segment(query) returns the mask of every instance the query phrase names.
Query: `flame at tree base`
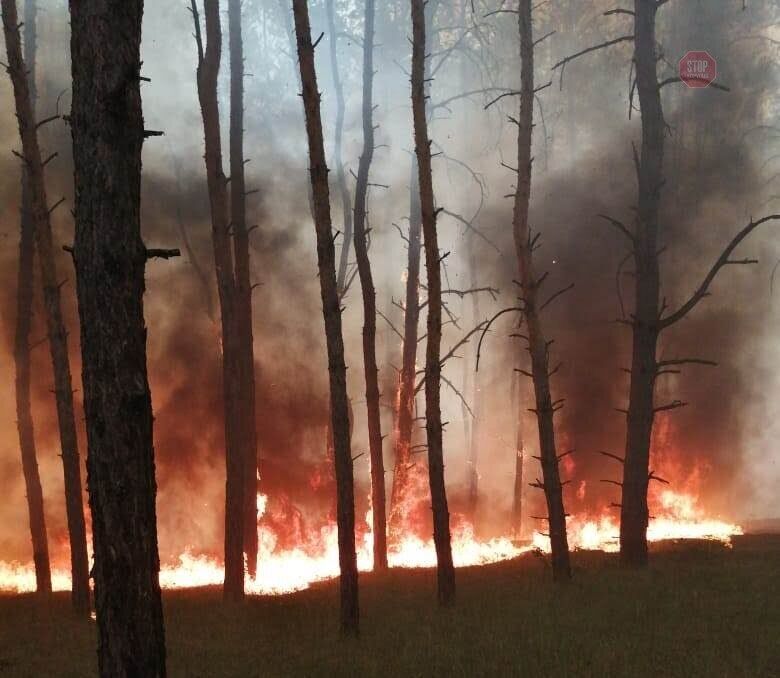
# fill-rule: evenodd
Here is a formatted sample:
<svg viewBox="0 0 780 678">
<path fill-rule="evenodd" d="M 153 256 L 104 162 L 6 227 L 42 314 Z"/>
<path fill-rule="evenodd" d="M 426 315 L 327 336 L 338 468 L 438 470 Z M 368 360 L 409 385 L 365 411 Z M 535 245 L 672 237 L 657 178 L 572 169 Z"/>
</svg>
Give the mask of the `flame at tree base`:
<svg viewBox="0 0 780 678">
<path fill-rule="evenodd" d="M 262 526 L 258 529 L 260 547 L 257 579 L 246 578 L 246 592 L 251 595 L 276 595 L 305 589 L 314 583 L 335 578 L 339 575 L 337 532 L 335 525 L 329 525 L 307 544 L 289 549 L 277 549 L 277 537 L 272 531 Z M 709 518 L 698 508 L 693 497 L 668 491 L 660 494 L 661 514 L 650 521 L 647 536 L 650 542 L 686 539 L 712 540 L 730 546 L 732 536 L 744 533 L 740 526 Z M 453 529 L 452 542 L 455 567 L 477 566 L 511 559 L 533 550 L 549 552 L 549 539 L 538 532 L 534 533 L 530 545 L 520 545 L 508 536 L 485 541 L 477 539 L 470 523 Z M 178 557 L 178 562 L 162 566 L 160 573 L 160 584 L 163 589 L 180 589 L 222 585 L 224 573 L 221 562 L 216 558 L 196 554 L 189 550 Z M 598 517 L 573 517 L 568 519 L 569 545 L 573 549 L 615 552 L 619 550 L 619 525 L 611 514 Z M 388 553 L 390 566 L 394 568 L 430 568 L 436 566 L 436 555 L 433 541 L 411 536 L 405 538 Z M 18 593 L 34 591 L 36 582 L 33 566 L 0 561 L 0 591 Z M 369 531 L 358 544 L 358 566 L 363 573 L 372 569 L 373 538 Z M 51 573 L 54 591 L 67 591 L 72 587 L 69 570 L 56 569 Z M 264 495 L 258 495 L 258 503 L 261 516 L 266 504 Z M 372 525 L 369 514 L 367 524 Z"/>
</svg>

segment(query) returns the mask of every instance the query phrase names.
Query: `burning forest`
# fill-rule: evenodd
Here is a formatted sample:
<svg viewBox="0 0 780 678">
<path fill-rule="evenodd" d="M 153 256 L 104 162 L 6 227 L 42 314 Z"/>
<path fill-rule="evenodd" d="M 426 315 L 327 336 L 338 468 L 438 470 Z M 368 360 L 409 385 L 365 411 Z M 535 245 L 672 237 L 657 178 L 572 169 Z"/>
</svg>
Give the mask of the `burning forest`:
<svg viewBox="0 0 780 678">
<path fill-rule="evenodd" d="M 168 598 L 214 587 L 232 610 L 333 582 L 339 603 L 327 603 L 345 637 L 371 626 L 376 584 L 431 571 L 426 605 L 468 610 L 473 572 L 518 571 L 565 597 L 595 562 L 620 563 L 628 574 L 660 566 L 669 547 L 732 555 L 759 525 L 777 528 L 777 318 L 780 104 L 777 97 L 780 12 L 774 2 L 411 0 L 192 0 L 188 2 L 2 0 L 3 33 L 0 183 L 0 429 L 0 601 L 30 600 L 36 607 L 67 596 L 77 624 L 92 625 L 99 644 L 96 669 L 102 676 L 165 676 L 171 651 Z M 541 663 L 530 673 L 560 674 Z M 396 674 L 415 672 L 392 659 Z"/>
</svg>

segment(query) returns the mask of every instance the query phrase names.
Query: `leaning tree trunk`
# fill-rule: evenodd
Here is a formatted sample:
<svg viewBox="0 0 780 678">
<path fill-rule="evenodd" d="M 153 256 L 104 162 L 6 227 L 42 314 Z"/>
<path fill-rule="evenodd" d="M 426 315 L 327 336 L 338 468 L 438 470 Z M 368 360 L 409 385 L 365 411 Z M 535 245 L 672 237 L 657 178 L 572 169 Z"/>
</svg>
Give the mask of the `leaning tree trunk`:
<svg viewBox="0 0 780 678">
<path fill-rule="evenodd" d="M 17 314 L 14 346 L 17 425 L 19 437 L 23 475 L 25 482 L 36 579 L 36 592 L 47 597 L 52 591 L 51 574 L 42 490 L 38 466 L 30 399 L 31 365 L 31 352 L 29 339 L 32 316 L 35 221 L 36 216 L 30 182 L 30 170 L 24 160 L 22 166 L 22 191 L 21 224 L 17 286 Z M 30 119 L 18 118 L 20 133 L 35 136 L 35 126 L 30 124 L 33 114 L 33 103 L 35 87 L 35 2 L 26 3 L 25 58 L 23 60 L 19 29 L 19 24 L 15 0 L 4 0 L 2 4 L 2 17 L 8 61 L 8 71 L 13 83 L 16 100 L 27 99 Z M 29 81 L 25 74 L 29 68 Z"/>
<path fill-rule="evenodd" d="M 71 123 L 75 172 L 75 242 L 73 252 L 76 273 L 81 335 L 84 399 L 88 446 L 87 469 L 93 534 L 95 598 L 98 632 L 98 663 L 101 676 L 119 678 L 135 676 L 162 677 L 166 674 L 155 504 L 156 493 L 151 396 L 148 383 L 143 299 L 147 253 L 140 234 L 141 154 L 145 136 L 140 93 L 140 51 L 143 5 L 140 0 L 101 4 L 70 1 L 73 93 Z"/>
<path fill-rule="evenodd" d="M 656 351 L 659 329 L 659 287 L 658 240 L 660 194 L 663 182 L 664 135 L 665 131 L 657 72 L 655 25 L 658 3 L 653 0 L 635 0 L 635 55 L 636 81 L 642 120 L 642 145 L 637 167 L 639 188 L 636 230 L 634 237 L 635 283 L 635 311 L 632 326 L 633 342 L 621 509 L 620 544 L 621 562 L 631 566 L 644 566 L 647 562 L 647 548 L 649 459 L 654 413 L 654 387 L 656 372 Z"/>
<path fill-rule="evenodd" d="M 523 312 L 528 328 L 528 346 L 531 358 L 531 372 L 535 396 L 543 481 L 539 484 L 545 492 L 551 546 L 553 576 L 557 581 L 570 578 L 570 567 L 565 517 L 553 419 L 556 408 L 550 392 L 549 346 L 542 328 L 538 290 L 542 279 L 536 277 L 532 256 L 533 242 L 530 235 L 529 210 L 532 169 L 531 145 L 532 141 L 534 92 L 534 50 L 532 24 L 532 0 L 521 0 L 519 7 L 519 23 L 521 74 L 520 111 L 518 121 L 518 148 L 517 185 L 514 204 L 513 225 L 515 244 L 522 287 Z"/>
<path fill-rule="evenodd" d="M 441 286 L 440 263 L 432 177 L 431 154 L 426 113 L 426 89 L 425 85 L 426 35 L 425 0 L 411 0 L 412 30 L 413 28 L 411 83 L 415 151 L 418 165 L 420 197 L 428 289 L 428 307 L 425 376 L 426 424 L 429 478 L 433 516 L 433 529 L 437 560 L 438 601 L 442 605 L 453 604 L 455 596 L 455 579 L 452 555 L 448 508 L 444 475 L 443 450 L 443 432 L 440 401 L 441 369 Z"/>
<path fill-rule="evenodd" d="M 249 242 L 246 218 L 246 202 L 245 167 L 243 143 L 244 105 L 244 63 L 242 33 L 241 0 L 229 0 L 229 15 L 231 90 L 230 125 L 231 221 L 232 225 L 235 267 L 236 321 L 240 383 L 239 412 L 239 423 L 241 450 L 244 462 L 244 550 L 249 576 L 256 577 L 258 552 L 257 513 L 257 441 L 255 395 L 255 380 L 252 313 L 252 287 L 250 277 Z"/>
<path fill-rule="evenodd" d="M 363 45 L 363 96 L 362 109 L 364 145 L 358 168 L 355 197 L 354 220 L 354 241 L 358 270 L 362 291 L 364 313 L 363 348 L 371 471 L 374 571 L 387 569 L 386 503 L 377 359 L 376 354 L 376 296 L 368 250 L 367 219 L 367 197 L 370 167 L 373 158 L 375 143 L 373 117 L 373 81 L 374 77 L 373 58 L 375 26 L 375 0 L 366 0 Z"/>
<path fill-rule="evenodd" d="M 72 586 L 72 603 L 78 614 L 87 615 L 90 609 L 89 571 L 84 513 L 82 498 L 81 471 L 75 421 L 72 380 L 70 369 L 67 335 L 62 314 L 60 293 L 61 283 L 57 273 L 50 216 L 46 194 L 42 160 L 37 135 L 38 126 L 33 101 L 34 93 L 29 86 L 36 74 L 33 68 L 28 77 L 14 78 L 15 91 L 19 87 L 16 111 L 19 122 L 24 156 L 28 171 L 26 191 L 34 221 L 35 239 L 39 257 L 49 345 L 54 375 L 54 389 L 60 436 L 63 467 L 67 522 L 70 543 Z M 25 19 L 25 45 L 30 63 L 34 63 L 35 35 L 35 13 L 28 3 Z"/>
<path fill-rule="evenodd" d="M 212 226 L 212 238 L 221 320 L 222 338 L 226 473 L 225 540 L 225 563 L 224 596 L 226 600 L 237 601 L 244 597 L 244 518 L 245 468 L 241 445 L 240 406 L 241 387 L 235 283 L 228 210 L 227 180 L 223 171 L 217 86 L 220 66 L 222 38 L 219 0 L 204 0 L 204 9 L 207 45 L 204 52 L 196 0 L 191 0 L 198 54 L 197 82 L 204 129 L 205 147 L 205 159 Z"/>
<path fill-rule="evenodd" d="M 325 156 L 320 108 L 320 95 L 317 82 L 307 0 L 293 0 L 293 6 L 310 161 L 310 170 L 317 244 L 319 276 L 327 347 L 330 382 L 331 421 L 334 445 L 334 456 L 337 491 L 337 516 L 340 574 L 341 614 L 341 628 L 343 633 L 353 635 L 359 632 L 358 577 L 354 527 L 355 523 L 354 508 L 353 464 L 351 454 L 348 397 L 347 391 L 340 303 L 336 277 L 336 261 L 332 230 L 327 166 Z"/>
</svg>

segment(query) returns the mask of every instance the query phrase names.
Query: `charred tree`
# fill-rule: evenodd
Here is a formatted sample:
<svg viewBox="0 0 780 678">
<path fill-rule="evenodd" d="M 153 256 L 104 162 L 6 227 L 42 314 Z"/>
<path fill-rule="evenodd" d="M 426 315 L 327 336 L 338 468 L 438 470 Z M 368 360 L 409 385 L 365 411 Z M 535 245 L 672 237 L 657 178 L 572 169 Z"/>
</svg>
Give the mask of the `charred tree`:
<svg viewBox="0 0 780 678">
<path fill-rule="evenodd" d="M 230 108 L 230 159 L 231 221 L 235 264 L 236 326 L 240 384 L 238 410 L 241 451 L 244 462 L 244 546 L 248 574 L 252 577 L 256 576 L 258 551 L 257 514 L 257 444 L 253 334 L 252 286 L 250 276 L 249 233 L 246 216 L 246 191 L 243 135 L 244 113 L 244 62 L 242 32 L 241 0 L 229 0 L 228 7 L 229 20 L 230 78 L 231 103 Z"/>
<path fill-rule="evenodd" d="M 73 256 L 76 272 L 82 351 L 84 400 L 88 448 L 88 484 L 93 533 L 95 598 L 98 632 L 98 663 L 101 676 L 116 678 L 136 676 L 161 677 L 166 675 L 164 630 L 160 589 L 155 499 L 156 493 L 152 410 L 146 363 L 146 330 L 143 311 L 146 261 L 151 255 L 142 242 L 140 224 L 141 156 L 145 135 L 140 92 L 140 51 L 143 5 L 140 0 L 99 4 L 74 1 L 70 3 L 73 93 L 71 119 L 75 173 L 75 238 Z"/>
<path fill-rule="evenodd" d="M 433 515 L 433 533 L 437 557 L 438 598 L 440 605 L 451 605 L 455 598 L 455 581 L 443 460 L 443 433 L 440 402 L 441 370 L 441 345 L 442 311 L 440 259 L 437 234 L 437 211 L 435 207 L 432 174 L 431 152 L 426 111 L 426 24 L 424 0 L 411 0 L 411 9 L 413 36 L 412 47 L 411 89 L 415 151 L 417 160 L 428 291 L 428 305 L 425 374 L 426 426 L 428 453 L 429 480 Z"/>
<path fill-rule="evenodd" d="M 231 245 L 227 181 L 223 169 L 217 89 L 222 47 L 219 0 L 204 0 L 206 45 L 204 49 L 196 0 L 191 0 L 198 54 L 197 84 L 204 129 L 206 170 L 212 226 L 212 239 L 221 321 L 225 434 L 226 480 L 225 534 L 225 568 L 224 595 L 226 600 L 237 601 L 244 597 L 244 569 L 245 464 L 241 441 L 242 432 L 240 424 L 241 368 L 239 353 L 235 273 Z"/>
<path fill-rule="evenodd" d="M 522 419 L 523 415 L 522 396 L 519 386 L 519 377 L 513 380 L 514 409 L 517 413 L 517 422 L 515 452 L 515 470 L 513 492 L 512 523 L 514 535 L 518 538 L 522 536 L 523 506 L 524 468 L 525 454 Z"/>
<path fill-rule="evenodd" d="M 75 610 L 82 615 L 88 614 L 90 607 L 89 574 L 85 524 L 82 498 L 81 473 L 73 400 L 73 390 L 69 359 L 67 335 L 62 314 L 60 293 L 61 283 L 57 273 L 50 216 L 53 209 L 48 208 L 43 165 L 37 133 L 39 125 L 36 119 L 30 82 L 25 74 L 21 51 L 15 52 L 19 42 L 19 30 L 10 28 L 11 43 L 6 42 L 15 54 L 9 54 L 9 65 L 18 63 L 20 70 L 14 65 L 11 69 L 26 172 L 26 187 L 23 191 L 27 209 L 32 217 L 41 273 L 48 337 L 55 382 L 54 389 L 60 435 L 63 466 L 67 521 L 71 551 L 72 601 Z M 26 39 L 29 58 L 34 62 L 35 36 L 35 11 L 28 8 L 26 17 L 30 22 L 27 26 Z M 29 76 L 34 77 L 34 69 Z"/>
<path fill-rule="evenodd" d="M 349 412 L 340 303 L 337 285 L 335 249 L 333 239 L 327 166 L 325 156 L 320 107 L 320 95 L 317 82 L 307 0 L 293 0 L 293 7 L 310 161 L 310 172 L 317 243 L 318 265 L 327 348 L 330 382 L 331 423 L 333 434 L 337 498 L 337 516 L 340 572 L 340 616 L 342 633 L 355 636 L 359 630 L 358 575 L 355 545 L 355 532 L 353 462 L 351 454 Z"/>
<path fill-rule="evenodd" d="M 538 294 L 543 278 L 537 277 L 533 264 L 534 239 L 531 235 L 529 223 L 529 211 L 532 171 L 531 147 L 532 143 L 534 94 L 534 48 L 532 24 L 532 0 L 519 0 L 519 25 L 521 73 L 520 108 L 518 123 L 518 150 L 517 183 L 514 202 L 513 223 L 514 237 L 522 290 L 523 313 L 528 329 L 528 346 L 531 358 L 531 377 L 533 382 L 539 437 L 539 446 L 543 480 L 536 484 L 544 491 L 547 504 L 553 575 L 556 580 L 567 580 L 570 576 L 570 568 L 565 516 L 554 428 L 554 414 L 561 404 L 553 402 L 550 387 L 549 344 L 544 333 L 540 314 L 546 303 L 540 303 Z"/>
<path fill-rule="evenodd" d="M 30 170 L 25 156 L 22 161 L 22 199 L 20 225 L 19 265 L 17 279 L 17 312 L 14 344 L 16 408 L 22 467 L 25 483 L 36 580 L 36 592 L 46 597 L 52 590 L 51 573 L 42 489 L 38 467 L 30 400 L 31 366 L 30 330 L 31 326 L 34 280 L 35 220 L 38 215 L 34 210 L 33 197 L 30 184 Z M 2 2 L 2 18 L 8 61 L 7 71 L 11 77 L 16 101 L 26 99 L 30 117 L 26 120 L 19 116 L 20 132 L 30 135 L 30 118 L 34 115 L 35 81 L 35 3 L 30 1 L 26 2 L 25 29 L 25 53 L 23 59 L 16 0 Z M 35 136 L 35 125 L 31 129 Z"/>
<path fill-rule="evenodd" d="M 373 60 L 375 25 L 375 0 L 366 0 L 365 7 L 363 46 L 363 99 L 362 103 L 363 149 L 359 162 L 355 193 L 354 222 L 354 243 L 363 301 L 364 318 L 363 337 L 363 349 L 371 473 L 373 534 L 374 542 L 374 571 L 388 568 L 387 553 L 386 507 L 383 452 L 381 428 L 380 399 L 376 350 L 376 294 L 368 251 L 367 196 L 369 185 L 369 175 L 375 147 L 375 140 L 373 116 L 373 87 L 374 73 Z"/>
</svg>

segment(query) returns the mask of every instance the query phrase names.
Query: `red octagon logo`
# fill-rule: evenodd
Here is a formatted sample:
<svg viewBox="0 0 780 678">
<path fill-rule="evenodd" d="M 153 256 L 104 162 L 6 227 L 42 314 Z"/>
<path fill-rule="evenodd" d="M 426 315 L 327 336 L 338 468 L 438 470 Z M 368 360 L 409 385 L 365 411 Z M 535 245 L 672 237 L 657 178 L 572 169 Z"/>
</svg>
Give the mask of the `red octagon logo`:
<svg viewBox="0 0 780 678">
<path fill-rule="evenodd" d="M 717 61 L 706 51 L 690 51 L 679 61 L 679 76 L 682 82 L 690 88 L 707 88 L 717 77 Z"/>
</svg>

